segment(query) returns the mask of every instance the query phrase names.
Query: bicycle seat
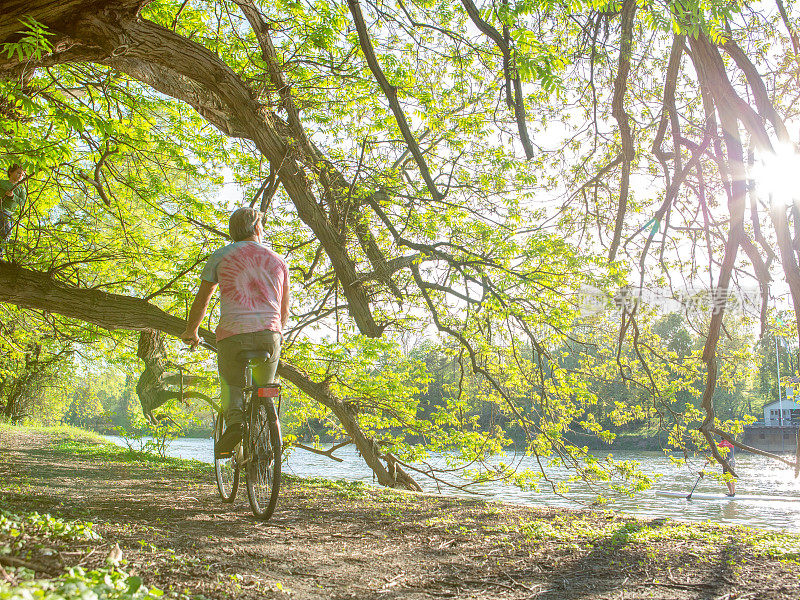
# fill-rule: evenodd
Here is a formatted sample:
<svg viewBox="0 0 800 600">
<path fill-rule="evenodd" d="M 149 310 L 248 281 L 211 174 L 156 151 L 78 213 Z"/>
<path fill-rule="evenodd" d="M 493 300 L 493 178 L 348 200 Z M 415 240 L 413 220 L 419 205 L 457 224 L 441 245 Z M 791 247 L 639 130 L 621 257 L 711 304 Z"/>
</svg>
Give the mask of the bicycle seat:
<svg viewBox="0 0 800 600">
<path fill-rule="evenodd" d="M 272 353 L 268 350 L 246 350 L 238 352 L 238 358 L 245 361 L 260 360 L 268 360 L 271 356 Z"/>
</svg>

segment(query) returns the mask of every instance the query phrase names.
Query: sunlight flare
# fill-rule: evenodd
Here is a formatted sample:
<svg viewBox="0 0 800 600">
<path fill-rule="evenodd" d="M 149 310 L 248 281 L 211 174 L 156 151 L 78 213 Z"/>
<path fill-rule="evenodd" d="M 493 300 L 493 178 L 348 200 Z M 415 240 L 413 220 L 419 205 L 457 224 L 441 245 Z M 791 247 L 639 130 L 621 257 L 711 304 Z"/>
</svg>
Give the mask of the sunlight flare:
<svg viewBox="0 0 800 600">
<path fill-rule="evenodd" d="M 800 158 L 793 144 L 780 144 L 775 146 L 775 152 L 767 152 L 756 158 L 751 175 L 757 192 L 762 199 L 769 199 L 771 205 L 789 206 L 797 195 L 798 177 L 800 173 Z"/>
</svg>

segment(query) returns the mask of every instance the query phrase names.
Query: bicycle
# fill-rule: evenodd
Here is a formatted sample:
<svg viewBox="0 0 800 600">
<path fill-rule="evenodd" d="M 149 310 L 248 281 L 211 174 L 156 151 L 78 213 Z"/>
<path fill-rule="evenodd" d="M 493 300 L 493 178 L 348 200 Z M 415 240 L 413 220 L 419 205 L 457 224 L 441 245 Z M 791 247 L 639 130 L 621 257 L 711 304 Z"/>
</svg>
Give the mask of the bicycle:
<svg viewBox="0 0 800 600">
<path fill-rule="evenodd" d="M 254 385 L 252 377 L 253 361 L 263 361 L 271 357 L 270 351 L 243 351 L 238 356 L 246 362 L 246 385 L 243 389 L 244 397 L 244 419 L 243 439 L 229 458 L 215 458 L 215 472 L 218 491 L 223 502 L 230 503 L 234 501 L 238 488 L 240 467 L 244 467 L 249 502 L 256 519 L 267 521 L 274 511 L 278 499 L 280 484 L 282 442 L 279 418 L 281 397 L 281 388 L 279 384 Z M 221 411 L 215 416 L 214 433 L 215 446 L 225 430 L 225 414 Z"/>
</svg>

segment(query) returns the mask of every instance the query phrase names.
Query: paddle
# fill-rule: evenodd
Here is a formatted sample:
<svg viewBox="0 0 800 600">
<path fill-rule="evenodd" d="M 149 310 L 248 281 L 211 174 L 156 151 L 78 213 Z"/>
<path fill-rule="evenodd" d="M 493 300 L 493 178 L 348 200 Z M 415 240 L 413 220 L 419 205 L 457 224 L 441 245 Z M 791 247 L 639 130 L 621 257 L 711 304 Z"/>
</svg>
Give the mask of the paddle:
<svg viewBox="0 0 800 600">
<path fill-rule="evenodd" d="M 700 479 L 704 477 L 704 472 L 701 470 L 697 479 L 692 489 L 688 495 L 686 497 L 687 500 L 690 500 L 693 493 Z"/>
<path fill-rule="evenodd" d="M 687 501 L 692 499 L 692 494 L 694 494 L 694 488 L 696 488 L 698 483 L 700 483 L 700 481 L 703 477 L 703 473 L 704 472 L 700 471 L 700 475 L 697 477 L 697 481 L 694 482 L 694 487 L 693 485 L 692 490 L 686 497 Z"/>
</svg>

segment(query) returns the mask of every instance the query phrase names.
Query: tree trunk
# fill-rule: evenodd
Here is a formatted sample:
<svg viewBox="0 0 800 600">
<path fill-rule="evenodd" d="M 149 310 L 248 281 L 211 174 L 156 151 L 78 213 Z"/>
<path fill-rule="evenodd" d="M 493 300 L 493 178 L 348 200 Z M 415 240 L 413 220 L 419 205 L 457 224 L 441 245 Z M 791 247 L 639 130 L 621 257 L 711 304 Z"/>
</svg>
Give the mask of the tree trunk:
<svg viewBox="0 0 800 600">
<path fill-rule="evenodd" d="M 14 75 L 37 66 L 73 62 L 92 62 L 112 67 L 175 99 L 186 102 L 226 135 L 251 139 L 269 161 L 295 206 L 299 217 L 311 230 L 325 250 L 341 283 L 348 310 L 362 334 L 369 337 L 380 337 L 383 328 L 374 321 L 369 299 L 354 261 L 348 254 L 344 233 L 337 230 L 312 192 L 313 180 L 320 157 L 307 155 L 293 137 L 290 127 L 277 115 L 261 104 L 256 95 L 238 75 L 214 53 L 201 45 L 157 24 L 137 17 L 143 0 L 100 0 L 93 2 L 14 2 L 0 14 L 0 43 L 12 41 L 21 27 L 19 19 L 24 16 L 31 16 L 47 26 L 53 34 L 53 52 L 38 62 L 31 57 L 21 64 L 14 58 L 0 56 L 0 75 Z"/>
</svg>

